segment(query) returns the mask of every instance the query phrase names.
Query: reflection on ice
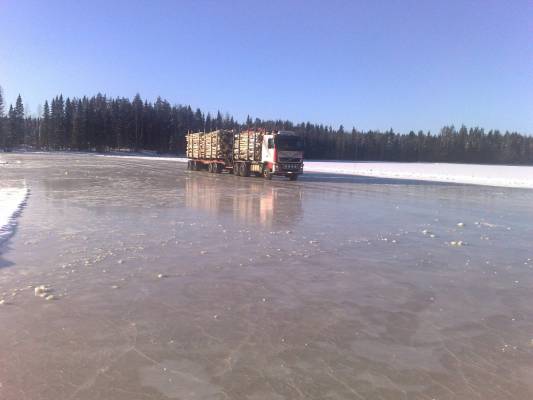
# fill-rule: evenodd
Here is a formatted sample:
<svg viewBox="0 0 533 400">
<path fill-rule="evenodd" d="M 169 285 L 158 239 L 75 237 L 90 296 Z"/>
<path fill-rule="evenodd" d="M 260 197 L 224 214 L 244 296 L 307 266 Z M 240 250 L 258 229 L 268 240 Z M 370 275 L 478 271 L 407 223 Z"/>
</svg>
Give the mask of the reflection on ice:
<svg viewBox="0 0 533 400">
<path fill-rule="evenodd" d="M 194 174 L 185 181 L 185 206 L 201 210 L 213 215 L 230 213 L 237 219 L 250 224 L 258 224 L 275 229 L 289 226 L 298 222 L 302 214 L 302 191 L 298 186 L 288 187 L 280 187 L 273 184 L 259 179 L 249 178 L 244 183 L 242 178 L 223 176 L 216 186 L 210 177 L 204 177 L 199 174 Z"/>
</svg>

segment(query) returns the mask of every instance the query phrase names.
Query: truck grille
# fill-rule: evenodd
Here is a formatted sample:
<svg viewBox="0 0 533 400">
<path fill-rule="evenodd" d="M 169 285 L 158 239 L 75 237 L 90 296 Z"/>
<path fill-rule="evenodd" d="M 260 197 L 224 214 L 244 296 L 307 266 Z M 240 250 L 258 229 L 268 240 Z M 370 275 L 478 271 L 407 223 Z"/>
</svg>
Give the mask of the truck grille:
<svg viewBox="0 0 533 400">
<path fill-rule="evenodd" d="M 279 166 L 281 170 L 290 171 L 299 171 L 301 167 L 301 163 L 280 163 Z"/>
</svg>

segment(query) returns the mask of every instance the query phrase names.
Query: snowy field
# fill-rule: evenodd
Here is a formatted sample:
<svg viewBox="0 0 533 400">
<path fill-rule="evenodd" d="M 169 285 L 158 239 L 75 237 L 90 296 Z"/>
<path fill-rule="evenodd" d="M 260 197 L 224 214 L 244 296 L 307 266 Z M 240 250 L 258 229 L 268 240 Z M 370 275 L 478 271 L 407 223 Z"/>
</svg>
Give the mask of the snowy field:
<svg viewBox="0 0 533 400">
<path fill-rule="evenodd" d="M 455 183 L 518 188 L 533 188 L 533 166 L 512 166 L 444 163 L 407 163 L 385 162 L 334 162 L 306 161 L 304 171 L 311 172 L 356 175 L 383 178 L 404 179 L 429 181 Z"/>
</svg>

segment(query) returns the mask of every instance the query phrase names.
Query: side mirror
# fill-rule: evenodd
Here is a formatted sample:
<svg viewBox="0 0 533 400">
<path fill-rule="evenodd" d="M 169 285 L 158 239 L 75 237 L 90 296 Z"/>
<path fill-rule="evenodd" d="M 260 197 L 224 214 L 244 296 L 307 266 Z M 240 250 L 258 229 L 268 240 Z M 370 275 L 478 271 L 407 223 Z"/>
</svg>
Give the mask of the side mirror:
<svg viewBox="0 0 533 400">
<path fill-rule="evenodd" d="M 274 140 L 272 139 L 268 139 L 268 148 L 270 149 L 274 148 Z"/>
</svg>

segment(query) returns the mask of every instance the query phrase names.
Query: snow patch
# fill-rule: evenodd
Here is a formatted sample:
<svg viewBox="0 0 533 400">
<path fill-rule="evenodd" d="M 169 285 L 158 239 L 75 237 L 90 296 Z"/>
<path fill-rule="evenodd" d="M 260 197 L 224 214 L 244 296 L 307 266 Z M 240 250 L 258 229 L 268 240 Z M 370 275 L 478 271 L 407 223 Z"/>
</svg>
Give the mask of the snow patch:
<svg viewBox="0 0 533 400">
<path fill-rule="evenodd" d="M 12 235 L 13 232 L 16 225 L 16 219 L 20 214 L 26 203 L 29 194 L 29 190 L 24 181 L 20 186 L 0 186 L 0 244 Z"/>
<path fill-rule="evenodd" d="M 409 163 L 387 162 L 343 162 L 333 161 L 329 162 L 309 161 L 304 161 L 304 172 L 313 172 L 352 175 L 386 178 L 442 182 L 518 188 L 533 188 L 533 166 L 516 166 L 494 165 L 435 163 Z"/>
</svg>

